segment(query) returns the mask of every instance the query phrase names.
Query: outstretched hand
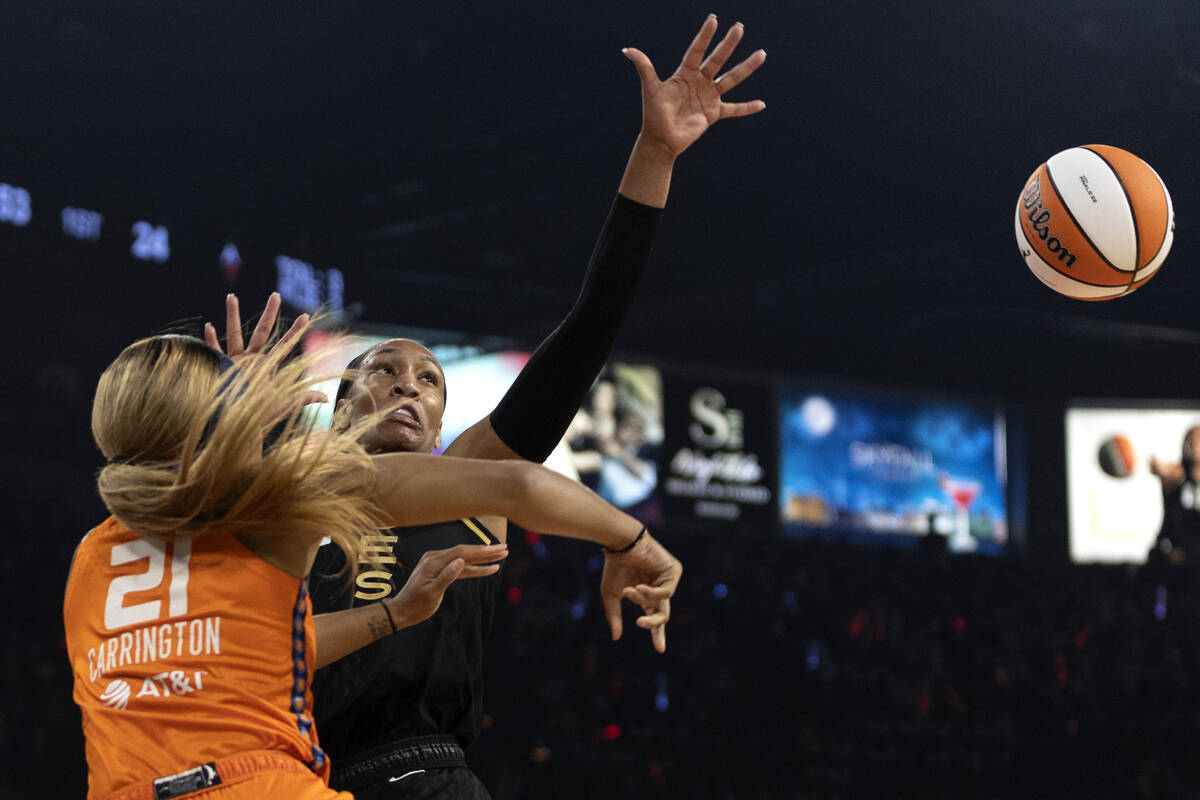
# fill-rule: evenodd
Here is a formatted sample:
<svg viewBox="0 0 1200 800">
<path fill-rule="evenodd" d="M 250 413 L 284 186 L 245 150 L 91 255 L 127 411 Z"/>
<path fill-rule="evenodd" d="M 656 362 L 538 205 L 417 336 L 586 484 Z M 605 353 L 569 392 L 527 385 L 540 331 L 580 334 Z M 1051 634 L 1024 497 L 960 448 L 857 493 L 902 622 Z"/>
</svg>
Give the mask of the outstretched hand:
<svg viewBox="0 0 1200 800">
<path fill-rule="evenodd" d="M 204 339 L 208 345 L 237 363 L 250 356 L 272 352 L 285 355 L 295 344 L 297 335 L 309 321 L 309 314 L 301 314 L 287 331 L 271 349 L 266 348 L 276 323 L 281 305 L 281 298 L 278 292 L 272 292 L 252 334 L 248 345 L 244 345 L 238 297 L 234 294 L 228 294 L 226 298 L 226 343 L 227 351 L 222 349 L 215 327 L 207 321 L 204 326 Z"/>
<path fill-rule="evenodd" d="M 659 146 L 669 156 L 676 157 L 700 137 L 709 127 L 720 119 L 750 115 L 762 111 L 766 104 L 760 100 L 730 103 L 722 100 L 722 95 L 736 87 L 764 63 L 767 54 L 761 48 L 723 74 L 718 74 L 742 38 L 745 27 L 740 23 L 734 24 L 706 58 L 706 52 L 718 27 L 716 16 L 711 14 L 703 24 L 675 72 L 664 81 L 660 81 L 650 59 L 642 51 L 629 47 L 622 51 L 636 67 L 641 81 L 643 109 L 642 138 Z"/>
<path fill-rule="evenodd" d="M 682 573 L 682 566 L 678 560 L 647 533 L 633 549 L 624 553 L 606 553 L 601 583 L 602 604 L 614 641 L 620 638 L 623 632 L 621 599 L 629 600 L 642 608 L 643 614 L 635 621 L 639 627 L 650 631 L 653 646 L 660 654 L 666 650 L 666 625 L 670 617 L 670 599 L 674 594 Z"/>
<path fill-rule="evenodd" d="M 278 292 L 273 292 L 269 297 L 262 313 L 252 333 L 248 344 L 244 344 L 238 297 L 231 293 L 226 296 L 226 343 L 227 351 L 222 349 L 216 330 L 212 323 L 206 322 L 204 326 L 204 339 L 209 346 L 218 352 L 228 356 L 237 365 L 249 358 L 270 353 L 277 357 L 276 364 L 284 358 L 299 341 L 299 335 L 309 321 L 309 314 L 300 314 L 285 334 L 271 347 L 267 347 L 276 324 L 281 304 L 281 297 Z M 303 398 L 303 404 L 328 402 L 326 395 L 317 391 L 308 391 Z"/>
</svg>

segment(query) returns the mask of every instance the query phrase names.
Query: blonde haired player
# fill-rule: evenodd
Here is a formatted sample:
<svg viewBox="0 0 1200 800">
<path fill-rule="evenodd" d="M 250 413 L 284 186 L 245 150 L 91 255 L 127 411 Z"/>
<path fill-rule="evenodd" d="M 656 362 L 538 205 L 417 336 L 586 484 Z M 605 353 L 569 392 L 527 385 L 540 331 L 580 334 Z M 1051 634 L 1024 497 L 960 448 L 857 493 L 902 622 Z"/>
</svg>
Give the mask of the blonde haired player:
<svg viewBox="0 0 1200 800">
<path fill-rule="evenodd" d="M 383 526 L 419 524 L 478 514 L 503 514 L 532 527 L 554 527 L 621 546 L 635 538 L 643 526 L 582 487 L 543 468 L 523 462 L 488 462 L 410 454 L 367 455 L 355 441 L 376 418 L 339 433 L 315 435 L 299 412 L 313 382 L 304 372 L 313 357 L 282 363 L 308 321 L 302 317 L 276 348 L 265 347 L 279 301 L 275 294 L 246 349 L 235 331 L 229 337 L 230 358 L 196 338 L 171 335 L 146 338 L 126 347 L 100 378 L 93 406 L 92 434 L 108 462 L 98 476 L 98 489 L 112 516 L 86 535 L 75 553 L 64 600 L 64 619 L 76 701 L 81 708 L 89 774 L 89 799 L 160 800 L 203 792 L 206 799 L 351 797 L 326 787 L 329 766 L 312 723 L 309 678 L 314 668 L 314 629 L 305 577 L 320 539 L 327 535 L 346 551 L 349 564 L 372 560 L 363 538 Z M 489 574 L 505 552 L 503 545 L 436 552 L 418 567 L 394 603 L 343 612 L 398 627 L 432 615 L 446 586 L 457 577 Z"/>
</svg>

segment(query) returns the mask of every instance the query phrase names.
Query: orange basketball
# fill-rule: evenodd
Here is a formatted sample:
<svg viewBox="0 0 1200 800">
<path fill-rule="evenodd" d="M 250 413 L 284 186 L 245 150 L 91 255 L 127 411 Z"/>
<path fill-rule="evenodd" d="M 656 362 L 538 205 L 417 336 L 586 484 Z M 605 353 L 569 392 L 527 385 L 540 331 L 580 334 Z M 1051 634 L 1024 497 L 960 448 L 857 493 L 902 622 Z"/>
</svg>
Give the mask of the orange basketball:
<svg viewBox="0 0 1200 800">
<path fill-rule="evenodd" d="M 1106 300 L 1128 294 L 1147 282 L 1159 270 L 1172 244 L 1174 231 L 1173 207 L 1165 184 L 1148 164 L 1127 151 L 1107 145 L 1088 145 L 1061 151 L 1036 169 L 1026 184 L 1016 206 L 1015 227 L 1019 248 L 1031 272 L 1053 290 L 1079 300 Z"/>
<path fill-rule="evenodd" d="M 1097 455 L 1100 467 L 1107 474 L 1116 478 L 1127 478 L 1134 472 L 1136 464 L 1136 457 L 1132 444 L 1124 434 L 1116 434 L 1106 439 L 1101 445 Z"/>
</svg>

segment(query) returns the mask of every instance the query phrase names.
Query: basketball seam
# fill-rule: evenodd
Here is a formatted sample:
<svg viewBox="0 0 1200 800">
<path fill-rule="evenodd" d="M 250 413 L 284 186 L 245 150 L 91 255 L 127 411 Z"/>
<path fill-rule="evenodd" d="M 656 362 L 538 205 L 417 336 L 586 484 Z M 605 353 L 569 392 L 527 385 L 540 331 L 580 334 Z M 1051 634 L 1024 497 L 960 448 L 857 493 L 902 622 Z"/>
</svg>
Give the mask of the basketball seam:
<svg viewBox="0 0 1200 800">
<path fill-rule="evenodd" d="M 1085 285 L 1099 288 L 1114 289 L 1120 289 L 1122 284 L 1116 284 L 1112 285 L 1095 283 L 1081 279 L 1074 275 L 1059 270 L 1055 265 L 1043 258 L 1042 261 L 1055 272 L 1072 281 Z M 1032 253 L 1041 257 L 1022 224 L 1021 231 L 1028 245 L 1033 248 Z M 1122 295 L 1113 295 L 1114 298 Z"/>
<path fill-rule="evenodd" d="M 1173 232 L 1173 209 L 1165 185 L 1160 177 L 1154 173 L 1163 189 L 1166 200 L 1167 211 L 1166 220 L 1166 226 L 1158 248 L 1153 255 L 1147 262 L 1145 266 L 1139 267 L 1135 274 L 1147 268 L 1155 262 L 1159 257 L 1171 236 Z"/>
<path fill-rule="evenodd" d="M 1168 237 L 1164 235 L 1162 242 L 1152 257 L 1143 268 L 1141 267 L 1136 271 L 1139 272 L 1147 268 L 1157 260 L 1167 242 Z"/>
<path fill-rule="evenodd" d="M 1126 271 L 1117 267 L 1108 259 L 1106 255 L 1091 239 L 1084 228 L 1072 212 L 1069 204 L 1059 190 L 1047 162 L 1045 166 L 1047 178 L 1053 191 L 1073 224 L 1075 228 L 1092 249 L 1108 267 L 1118 273 L 1123 273 Z M 1132 274 L 1136 274 L 1136 264 Z M 1136 234 L 1136 219 L 1135 221 L 1135 236 Z"/>
<path fill-rule="evenodd" d="M 1154 271 L 1144 275 L 1139 274 L 1135 282 L 1144 280 L 1153 276 L 1162 265 L 1159 264 Z M 1145 267 L 1139 269 L 1139 273 L 1145 270 L 1151 269 L 1149 264 Z M 1157 252 L 1154 257 L 1157 258 L 1158 254 Z M 1154 264 L 1152 260 L 1150 264 Z M 1162 248 L 1160 246 L 1160 253 Z"/>
<path fill-rule="evenodd" d="M 1032 254 L 1039 259 L 1050 272 L 1061 277 L 1066 277 L 1069 283 L 1074 283 L 1104 289 L 1112 290 L 1116 293 L 1089 297 L 1073 294 L 1066 294 L 1054 286 L 1033 267 L 1026 264 L 1038 280 L 1056 291 L 1074 299 L 1082 301 L 1100 301 L 1112 299 L 1123 296 L 1125 292 L 1122 286 L 1105 286 L 1087 283 L 1059 271 L 1043 259 L 1036 253 Z"/>
<path fill-rule="evenodd" d="M 1079 148 L 1094 153 L 1107 166 L 1117 181 L 1126 199 L 1132 220 L 1135 243 L 1135 250 L 1134 267 L 1131 273 L 1128 287 L 1125 293 L 1131 292 L 1139 270 L 1140 242 L 1140 237 L 1137 219 L 1137 213 L 1127 188 L 1120 174 L 1108 160 L 1099 152 L 1087 146 Z"/>
</svg>

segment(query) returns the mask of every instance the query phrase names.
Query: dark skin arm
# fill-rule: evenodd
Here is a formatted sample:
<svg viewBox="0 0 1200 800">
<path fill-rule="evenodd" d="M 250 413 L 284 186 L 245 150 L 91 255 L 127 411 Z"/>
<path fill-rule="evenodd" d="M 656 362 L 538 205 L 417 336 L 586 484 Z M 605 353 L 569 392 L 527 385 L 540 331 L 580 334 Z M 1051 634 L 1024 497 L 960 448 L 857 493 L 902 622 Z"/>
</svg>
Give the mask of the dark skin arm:
<svg viewBox="0 0 1200 800">
<path fill-rule="evenodd" d="M 618 190 L 626 198 L 648 206 L 663 208 L 667 202 L 675 159 L 718 120 L 755 114 L 765 108 L 763 101 L 728 103 L 721 97 L 748 77 L 766 60 L 765 51 L 759 50 L 723 74 L 719 74 L 741 39 L 745 28 L 736 23 L 706 57 L 719 23 L 712 14 L 704 22 L 674 73 L 664 81 L 660 81 L 648 56 L 633 47 L 621 50 L 638 71 L 642 101 L 642 126 L 628 160 Z M 665 621 L 669 616 L 669 594 L 662 589 L 671 582 L 661 570 L 676 561 L 662 546 L 646 537 L 653 546 L 617 556 L 607 556 L 601 591 L 614 640 L 621 636 L 620 598 L 642 605 L 646 618 L 663 619 L 664 624 L 651 627 L 653 644 L 661 653 L 665 648 Z M 477 459 L 507 460 L 520 458 L 494 431 L 489 418 L 481 419 L 461 435 L 445 450 L 447 455 Z M 507 522 L 503 517 L 489 516 L 479 520 L 503 542 L 507 538 Z"/>
<path fill-rule="evenodd" d="M 740 23 L 733 26 L 708 56 L 704 55 L 718 27 L 715 16 L 710 15 L 700 29 L 676 71 L 666 81 L 660 81 L 649 58 L 636 48 L 625 48 L 622 52 L 637 68 L 642 94 L 642 126 L 626 165 L 618 191 L 627 198 L 652 207 L 666 207 L 675 160 L 711 126 L 721 119 L 751 115 L 766 108 L 761 100 L 733 103 L 722 101 L 722 95 L 737 86 L 764 63 L 767 54 L 760 49 L 721 76 L 717 76 L 745 33 Z M 455 439 L 446 452 L 459 457 L 494 459 L 520 458 L 518 454 L 501 441 L 485 417 Z"/>
</svg>

